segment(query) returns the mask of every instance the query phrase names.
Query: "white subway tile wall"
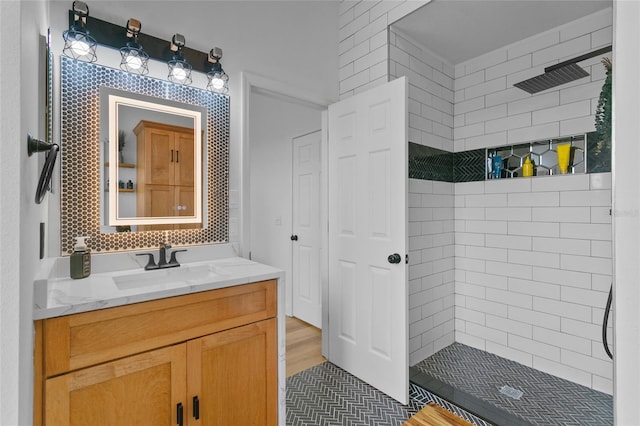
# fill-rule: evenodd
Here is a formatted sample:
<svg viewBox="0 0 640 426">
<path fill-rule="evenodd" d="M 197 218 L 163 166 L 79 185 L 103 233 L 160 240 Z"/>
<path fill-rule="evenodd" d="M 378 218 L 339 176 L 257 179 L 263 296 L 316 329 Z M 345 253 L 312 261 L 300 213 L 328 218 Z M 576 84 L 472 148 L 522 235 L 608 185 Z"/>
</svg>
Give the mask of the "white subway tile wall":
<svg viewBox="0 0 640 426">
<path fill-rule="evenodd" d="M 455 66 L 454 145 L 456 150 L 467 150 L 502 145 L 513 144 L 586 132 L 595 131 L 595 107 L 605 76 L 605 70 L 598 57 L 580 63 L 591 76 L 532 95 L 512 87 L 514 83 L 542 74 L 545 67 L 596 49 L 610 43 L 612 31 L 612 9 L 606 9 L 565 25 L 486 54 Z M 492 141 L 488 134 L 496 138 Z"/>
<path fill-rule="evenodd" d="M 454 291 L 455 285 L 454 264 L 455 260 L 454 245 L 454 183 L 437 182 L 409 179 L 409 287 L 410 291 L 409 302 L 410 364 L 413 365 L 454 342 Z"/>
<path fill-rule="evenodd" d="M 455 301 L 456 341 L 489 351 L 555 375 L 608 393 L 612 393 L 612 365 L 602 350 L 600 329 L 612 275 L 611 250 L 611 219 L 608 214 L 611 203 L 611 192 L 610 187 L 611 173 L 593 175 L 537 177 L 525 180 L 530 185 L 517 188 L 504 186 L 504 182 L 455 183 L 455 202 L 457 206 L 485 206 L 481 207 L 460 207 L 455 210 L 456 229 L 455 240 L 456 296 Z M 500 189 L 507 193 L 507 204 L 503 208 L 501 199 L 495 197 Z M 506 333 L 506 341 L 499 341 L 497 332 Z"/>
<path fill-rule="evenodd" d="M 612 364 L 603 351 L 599 332 L 611 278 L 611 173 L 450 184 L 409 179 L 410 311 L 410 364 L 416 363 L 455 341 L 481 349 L 604 392 L 612 393 Z M 341 1 L 340 2 L 340 98 L 344 98 L 397 77 L 406 75 L 409 81 L 409 135 L 412 142 L 455 152 L 593 131 L 595 109 L 605 74 L 599 57 L 581 63 L 591 76 L 532 96 L 512 86 L 516 82 L 541 74 L 545 67 L 612 43 L 612 9 L 605 10 L 455 66 L 447 63 L 406 36 L 385 27 L 430 1 Z M 388 53 L 378 50 L 387 45 Z"/>
<path fill-rule="evenodd" d="M 456 136 L 454 130 L 454 84 L 458 84 L 454 77 L 454 67 L 424 47 L 412 41 L 406 36 L 391 27 L 390 32 L 389 57 L 390 61 L 390 79 L 406 76 L 409 83 L 409 101 L 411 105 L 409 113 L 409 129 L 410 141 L 415 143 L 449 151 L 454 151 L 453 140 Z M 488 118 L 506 115 L 506 106 L 500 106 L 505 110 L 490 110 L 486 112 L 481 112 L 469 120 L 483 121 Z M 481 122 L 478 127 L 481 134 L 485 131 Z M 481 78 L 477 83 L 485 81 Z"/>
</svg>

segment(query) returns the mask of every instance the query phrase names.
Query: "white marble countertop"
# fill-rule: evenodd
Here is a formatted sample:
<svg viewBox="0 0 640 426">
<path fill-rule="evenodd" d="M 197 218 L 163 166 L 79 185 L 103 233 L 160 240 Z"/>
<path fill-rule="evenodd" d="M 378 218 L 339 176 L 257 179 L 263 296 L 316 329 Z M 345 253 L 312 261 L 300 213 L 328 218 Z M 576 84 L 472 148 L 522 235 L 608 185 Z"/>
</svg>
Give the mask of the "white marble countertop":
<svg viewBox="0 0 640 426">
<path fill-rule="evenodd" d="M 149 271 L 143 269 L 142 264 L 146 261 L 146 257 L 136 257 L 134 253 L 102 254 L 92 256 L 94 273 L 83 279 L 71 279 L 68 274 L 68 258 L 48 259 L 46 263 L 34 282 L 34 304 L 33 319 L 42 319 L 147 301 L 272 279 L 284 280 L 284 271 L 236 256 L 227 250 L 220 250 L 216 253 L 205 253 L 202 249 L 187 247 L 191 254 L 184 253 L 181 267 Z M 213 258 L 221 255 L 230 257 Z"/>
</svg>

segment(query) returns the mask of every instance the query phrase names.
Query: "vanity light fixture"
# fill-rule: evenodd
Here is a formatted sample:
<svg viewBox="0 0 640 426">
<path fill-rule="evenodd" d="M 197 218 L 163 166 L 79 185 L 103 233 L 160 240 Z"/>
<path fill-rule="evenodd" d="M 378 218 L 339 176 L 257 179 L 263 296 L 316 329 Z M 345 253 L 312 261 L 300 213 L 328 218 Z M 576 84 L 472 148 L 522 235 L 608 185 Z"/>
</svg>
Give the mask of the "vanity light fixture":
<svg viewBox="0 0 640 426">
<path fill-rule="evenodd" d="M 169 69 L 168 80 L 174 83 L 187 86 L 192 84 L 192 70 L 206 74 L 208 78 L 207 90 L 221 94 L 228 94 L 228 78 L 221 65 L 222 49 L 216 47 L 207 53 L 186 47 L 185 36 L 177 33 L 169 41 L 141 32 L 141 22 L 133 18 L 128 20 L 126 26 L 118 25 L 94 17 L 89 15 L 89 8 L 85 2 L 76 0 L 68 14 L 69 29 L 62 33 L 65 43 L 63 51 L 65 56 L 82 61 L 93 62 L 97 61 L 96 50 L 98 44 L 107 47 L 119 50 L 121 54 L 120 68 L 125 71 L 146 76 L 149 72 L 149 58 L 167 63 Z"/>
<path fill-rule="evenodd" d="M 192 67 L 185 59 L 182 55 L 182 49 L 185 45 L 185 38 L 182 34 L 174 34 L 170 45 L 171 51 L 175 52 L 172 57 L 172 58 L 168 63 L 169 72 L 168 76 L 168 80 L 177 84 L 190 85 L 192 81 L 191 74 Z"/>
<path fill-rule="evenodd" d="M 138 35 L 140 34 L 141 26 L 141 21 L 131 18 L 127 21 L 126 28 L 126 36 L 130 39 L 126 44 L 126 46 L 121 48 L 120 51 L 122 58 L 120 66 L 122 70 L 142 75 L 146 75 L 149 71 L 148 66 L 149 55 L 144 50 L 138 41 Z"/>
<path fill-rule="evenodd" d="M 211 69 L 207 74 L 208 81 L 207 90 L 218 93 L 225 94 L 228 92 L 228 83 L 229 77 L 224 71 L 221 65 L 220 60 L 223 54 L 222 49 L 218 47 L 214 47 L 208 54 L 208 60 L 212 65 Z"/>
<path fill-rule="evenodd" d="M 95 62 L 97 59 L 96 52 L 97 42 L 89 33 L 85 27 L 89 13 L 89 9 L 86 3 L 79 1 L 74 1 L 72 6 L 73 16 L 73 21 L 68 30 L 65 30 L 62 35 L 65 42 L 63 50 L 63 54 L 68 57 L 87 62 Z"/>
</svg>

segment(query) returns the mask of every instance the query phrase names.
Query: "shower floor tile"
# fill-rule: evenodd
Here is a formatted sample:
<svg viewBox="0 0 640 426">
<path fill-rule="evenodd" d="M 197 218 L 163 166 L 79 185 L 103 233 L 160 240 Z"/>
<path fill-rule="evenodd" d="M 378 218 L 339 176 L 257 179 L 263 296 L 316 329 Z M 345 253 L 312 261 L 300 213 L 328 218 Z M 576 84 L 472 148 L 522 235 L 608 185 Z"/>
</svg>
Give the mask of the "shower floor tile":
<svg viewBox="0 0 640 426">
<path fill-rule="evenodd" d="M 613 405 L 612 396 L 585 387 L 483 351 L 458 343 L 454 343 L 419 363 L 411 369 L 411 380 L 430 391 L 494 423 L 501 425 L 613 425 Z M 505 385 L 524 392 L 520 399 L 513 399 L 499 391 Z"/>
</svg>

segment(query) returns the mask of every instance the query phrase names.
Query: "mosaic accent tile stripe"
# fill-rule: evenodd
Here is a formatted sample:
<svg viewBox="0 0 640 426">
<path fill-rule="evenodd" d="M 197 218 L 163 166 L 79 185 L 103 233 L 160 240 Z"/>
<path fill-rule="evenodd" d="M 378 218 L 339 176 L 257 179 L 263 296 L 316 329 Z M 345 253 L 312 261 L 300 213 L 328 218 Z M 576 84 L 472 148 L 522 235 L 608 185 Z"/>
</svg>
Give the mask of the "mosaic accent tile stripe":
<svg viewBox="0 0 640 426">
<path fill-rule="evenodd" d="M 287 382 L 286 401 L 287 405 L 286 424 L 292 426 L 327 426 L 331 425 L 352 426 L 371 426 L 400 425 L 423 407 L 429 402 L 434 402 L 477 426 L 489 426 L 489 424 L 454 405 L 413 384 L 410 387 L 410 403 L 406 406 L 401 404 L 329 362 L 325 362 L 288 378 Z"/>
<path fill-rule="evenodd" d="M 415 367 L 426 374 L 465 392 L 490 403 L 534 425 L 613 425 L 613 402 L 611 396 L 545 373 L 504 358 L 459 343 L 455 343 L 419 363 Z M 499 389 L 506 385 L 523 392 L 523 396 L 517 400 L 502 394 Z"/>
<path fill-rule="evenodd" d="M 478 150 L 473 150 L 458 152 L 454 154 L 454 182 L 466 182 L 481 181 L 485 179 L 485 149 L 476 149 Z"/>
<path fill-rule="evenodd" d="M 480 181 L 485 179 L 485 150 L 483 149 L 454 153 L 410 142 L 409 143 L 409 178 L 428 180 L 451 182 L 463 182 Z"/>
<path fill-rule="evenodd" d="M 409 142 L 409 178 L 440 181 L 453 182 L 454 171 L 454 162 L 453 153 L 438 149 Z"/>
</svg>

